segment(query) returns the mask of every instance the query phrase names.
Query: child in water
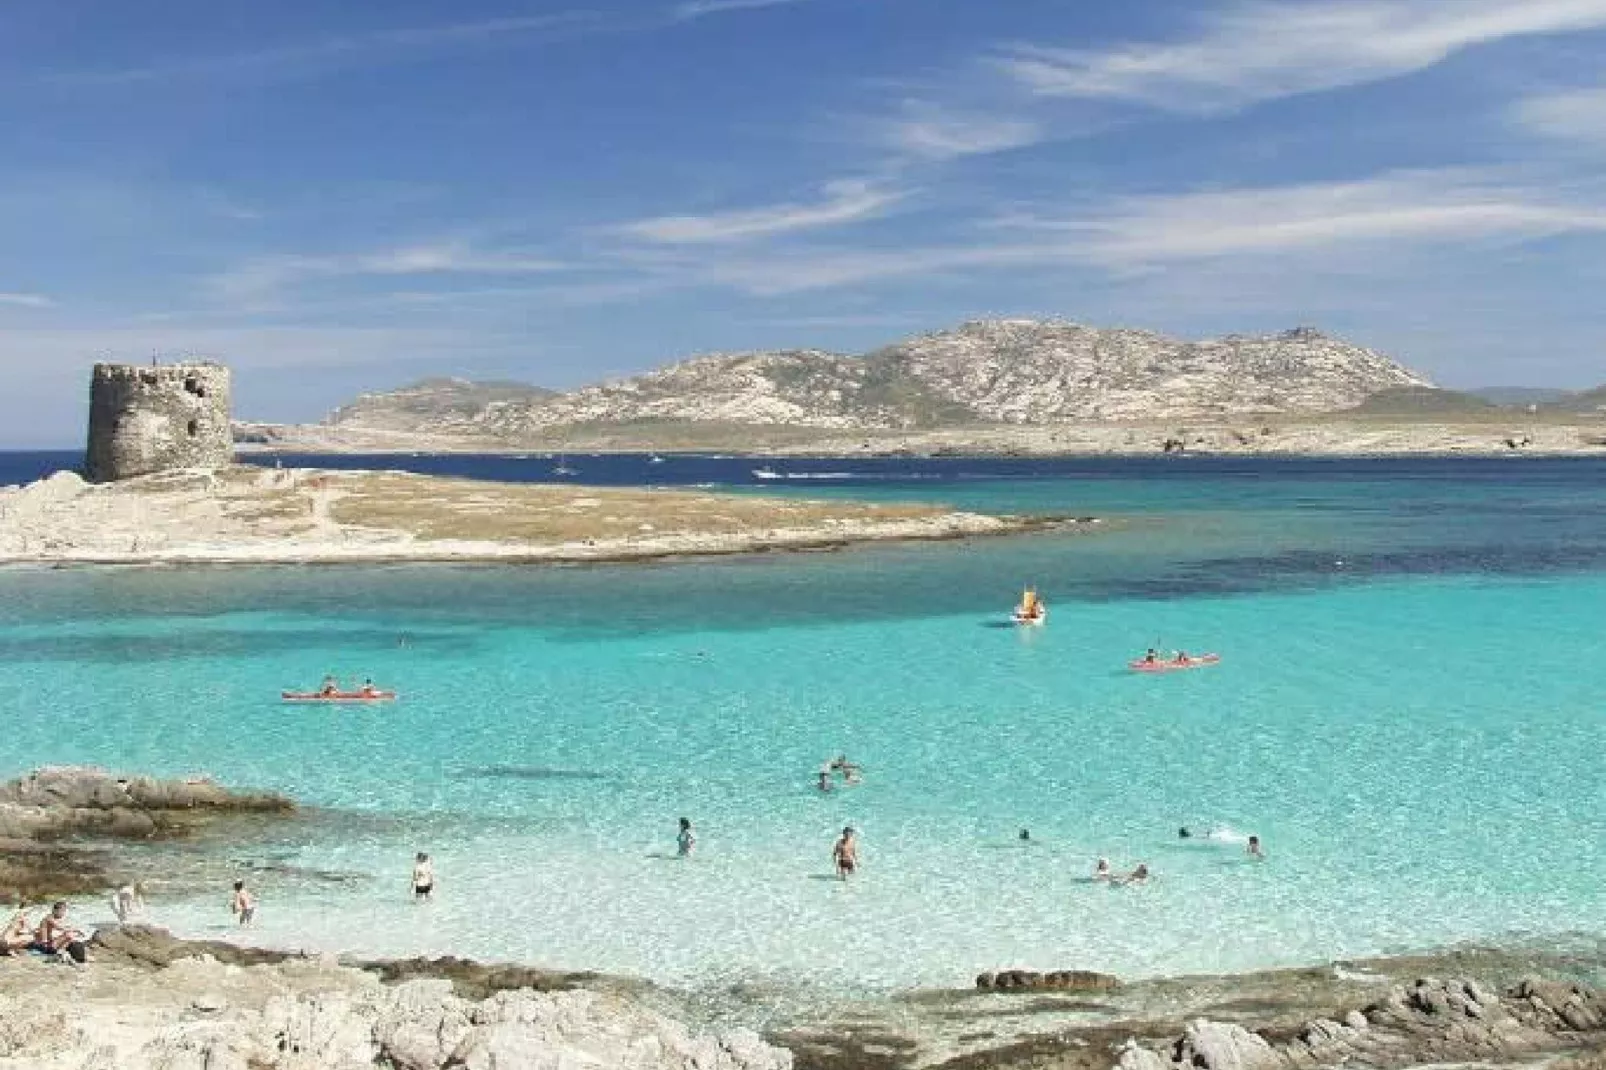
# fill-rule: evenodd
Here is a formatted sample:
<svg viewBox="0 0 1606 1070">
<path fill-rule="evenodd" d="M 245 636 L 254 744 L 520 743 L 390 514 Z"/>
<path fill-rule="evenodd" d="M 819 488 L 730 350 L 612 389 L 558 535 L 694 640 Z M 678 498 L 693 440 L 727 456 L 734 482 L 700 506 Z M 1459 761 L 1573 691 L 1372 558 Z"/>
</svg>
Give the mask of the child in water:
<svg viewBox="0 0 1606 1070">
<path fill-rule="evenodd" d="M 1248 856 L 1258 860 L 1264 860 L 1266 856 L 1264 852 L 1258 835 L 1249 835 L 1245 851 Z"/>
<path fill-rule="evenodd" d="M 683 858 L 691 856 L 696 846 L 696 838 L 693 831 L 692 824 L 688 818 L 683 817 L 679 818 L 679 831 L 677 835 L 677 855 Z"/>
<path fill-rule="evenodd" d="M 246 888 L 244 880 L 238 880 L 234 882 L 230 908 L 232 913 L 236 916 L 238 925 L 242 927 L 250 926 L 254 919 L 255 902 L 253 897 Z"/>
<path fill-rule="evenodd" d="M 418 852 L 415 857 L 415 862 L 411 877 L 411 886 L 415 901 L 431 901 L 435 881 L 432 862 L 429 855 L 424 852 Z"/>
</svg>

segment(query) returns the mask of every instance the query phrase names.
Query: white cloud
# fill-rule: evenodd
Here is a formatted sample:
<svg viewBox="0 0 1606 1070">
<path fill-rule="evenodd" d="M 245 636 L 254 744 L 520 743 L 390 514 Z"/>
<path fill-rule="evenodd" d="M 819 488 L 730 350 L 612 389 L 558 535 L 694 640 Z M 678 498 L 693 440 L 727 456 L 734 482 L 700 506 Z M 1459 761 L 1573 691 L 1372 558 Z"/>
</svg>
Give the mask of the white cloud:
<svg viewBox="0 0 1606 1070">
<path fill-rule="evenodd" d="M 1132 101 L 1181 112 L 1233 109 L 1264 100 L 1376 81 L 1429 68 L 1468 48 L 1514 38 L 1606 28 L 1606 0 L 1283 0 L 1239 5 L 1206 20 L 1197 36 L 1175 43 L 1126 45 L 1101 51 L 1021 46 L 1001 57 L 999 64 L 1023 85 L 1039 95 Z"/>
<path fill-rule="evenodd" d="M 1559 92 L 1529 98 L 1515 104 L 1510 114 L 1515 123 L 1530 132 L 1552 138 L 1606 147 L 1606 87 Z"/>
<path fill-rule="evenodd" d="M 1318 183 L 1121 199 L 1084 218 L 1059 224 L 1031 221 L 1033 230 L 1054 230 L 1072 240 L 1071 254 L 1108 267 L 1125 267 L 1208 258 L 1285 252 L 1370 242 L 1405 244 L 1427 241 L 1452 241 L 1496 237 L 1536 237 L 1576 231 L 1606 231 L 1606 208 L 1564 202 L 1545 192 L 1501 181 L 1500 176 L 1472 170 L 1398 171 L 1352 182 Z"/>
<path fill-rule="evenodd" d="M 364 253 L 328 256 L 276 255 L 253 259 L 210 280 L 211 289 L 218 296 L 232 301 L 251 302 L 269 298 L 285 287 L 310 279 L 350 277 L 390 277 L 440 275 L 521 275 L 561 271 L 567 264 L 523 251 L 481 251 L 463 243 L 449 242 L 398 247 Z"/>
<path fill-rule="evenodd" d="M 726 259 L 703 267 L 700 279 L 765 297 L 905 278 L 937 278 L 952 273 L 1017 268 L 1076 268 L 1118 277 L 1158 267 L 1212 261 L 1223 264 L 1266 263 L 1298 256 L 1302 265 L 1370 249 L 1390 263 L 1408 250 L 1496 238 L 1521 240 L 1566 233 L 1606 233 L 1606 208 L 1561 200 L 1545 192 L 1502 181 L 1499 176 L 1467 169 L 1389 173 L 1364 180 L 1122 198 L 1091 205 L 1066 219 L 1014 218 L 999 220 L 981 240 L 891 249 L 814 248 L 768 252 L 761 258 Z"/>
<path fill-rule="evenodd" d="M 909 103 L 897 117 L 880 124 L 880 133 L 887 146 L 899 152 L 931 160 L 941 160 L 999 152 L 1032 144 L 1042 139 L 1045 133 L 1037 122 L 1022 118 L 1008 118 L 971 112 L 954 112 L 923 103 Z"/>
<path fill-rule="evenodd" d="M 497 41 L 578 32 L 599 27 L 592 12 L 572 11 L 549 14 L 507 17 L 423 27 L 387 29 L 240 52 L 163 60 L 135 67 L 57 72 L 50 80 L 64 84 L 111 85 L 193 78 L 261 78 L 300 77 L 346 66 L 386 62 L 433 49 L 491 44 Z"/>
<path fill-rule="evenodd" d="M 673 7 L 672 16 L 679 21 L 685 21 L 725 13 L 794 4 L 807 0 L 688 0 Z"/>
<path fill-rule="evenodd" d="M 0 305 L 6 305 L 18 307 L 38 309 L 53 307 L 57 303 L 52 299 L 42 294 L 21 292 L 0 292 Z"/>
<path fill-rule="evenodd" d="M 659 244 L 705 244 L 733 242 L 779 234 L 840 225 L 878 217 L 907 194 L 863 179 L 831 181 L 822 187 L 823 199 L 813 203 L 790 203 L 704 215 L 670 215 L 628 223 L 614 228 L 615 232 L 634 239 Z"/>
</svg>

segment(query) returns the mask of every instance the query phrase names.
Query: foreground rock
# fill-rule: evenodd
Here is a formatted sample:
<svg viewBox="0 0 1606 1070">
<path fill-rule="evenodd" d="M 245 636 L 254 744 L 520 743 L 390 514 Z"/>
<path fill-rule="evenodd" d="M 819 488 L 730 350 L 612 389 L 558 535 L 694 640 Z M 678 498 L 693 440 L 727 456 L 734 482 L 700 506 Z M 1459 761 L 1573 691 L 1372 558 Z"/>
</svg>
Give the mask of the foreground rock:
<svg viewBox="0 0 1606 1070">
<path fill-rule="evenodd" d="M 555 562 L 635 560 L 670 556 L 834 547 L 866 541 L 940 539 L 1008 533 L 1039 526 L 1037 519 L 991 517 L 925 505 L 768 498 L 672 490 L 504 484 L 390 472 L 283 470 L 241 466 L 215 471 L 179 471 L 92 487 L 66 471 L 22 488 L 0 489 L 0 561 L 110 563 L 184 562 L 457 561 Z"/>
<path fill-rule="evenodd" d="M 1556 1052 L 1590 1049 L 1606 1044 L 1606 993 L 1564 982 L 1529 979 L 1499 994 L 1476 980 L 1425 980 L 1391 989 L 1382 1000 L 1345 1014 L 1341 1020 L 1317 1018 L 1286 1039 L 1270 1038 L 1235 1024 L 1198 1019 L 1173 1043 L 1159 1051 L 1130 1041 L 1118 1060 L 1119 1070 L 1292 1070 L 1296 1068 L 1348 1066 L 1386 1068 L 1450 1062 L 1513 1063 Z"/>
<path fill-rule="evenodd" d="M 244 966 L 207 956 L 180 958 L 158 969 L 119 960 L 113 937 L 100 940 L 89 965 L 80 969 L 19 959 L 0 963 L 0 1066 L 49 1070 L 363 1070 L 379 1067 L 401 1070 L 553 1070 L 588 1067 L 653 1070 L 791 1070 L 792 1056 L 745 1030 L 701 1035 L 616 993 L 600 991 L 500 991 L 481 999 L 462 999 L 449 980 L 417 980 L 388 986 L 377 975 L 324 960 L 294 959 Z"/>
<path fill-rule="evenodd" d="M 96 841 L 136 841 L 186 835 L 223 818 L 288 813 L 295 808 L 291 800 L 278 794 L 232 791 L 203 778 L 176 780 L 122 776 L 94 767 L 45 767 L 0 785 L 0 896 L 11 901 L 101 890 L 115 881 L 106 856 L 95 848 Z"/>
</svg>

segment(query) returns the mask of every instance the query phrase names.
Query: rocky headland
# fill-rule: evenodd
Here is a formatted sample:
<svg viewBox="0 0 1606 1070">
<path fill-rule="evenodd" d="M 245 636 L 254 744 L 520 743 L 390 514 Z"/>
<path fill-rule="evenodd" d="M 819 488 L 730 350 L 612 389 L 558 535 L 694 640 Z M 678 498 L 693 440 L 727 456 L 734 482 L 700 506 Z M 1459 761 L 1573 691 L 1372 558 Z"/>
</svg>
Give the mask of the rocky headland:
<svg viewBox="0 0 1606 1070">
<path fill-rule="evenodd" d="M 324 450 L 687 450 L 844 455 L 916 453 L 1144 454 L 1179 450 L 1253 454 L 1584 453 L 1606 449 L 1599 390 L 1510 406 L 1438 387 L 1388 356 L 1305 327 L 1267 336 L 1185 341 L 1142 330 L 1100 328 L 1053 320 L 983 320 L 910 338 L 860 356 L 803 349 L 704 355 L 628 378 L 559 393 L 517 384 L 435 379 L 357 398 L 315 425 L 236 424 L 236 439 L 245 448 Z"/>
<path fill-rule="evenodd" d="M 817 501 L 684 491 L 493 483 L 391 472 L 321 471 L 238 466 L 211 471 L 177 470 L 95 486 L 66 471 L 24 487 L 0 488 L 0 563 L 263 563 L 476 561 L 531 562 L 629 561 L 673 556 L 832 548 L 861 542 L 958 538 L 1023 531 L 1054 523 L 1040 518 L 987 516 L 930 506 Z"/>
</svg>

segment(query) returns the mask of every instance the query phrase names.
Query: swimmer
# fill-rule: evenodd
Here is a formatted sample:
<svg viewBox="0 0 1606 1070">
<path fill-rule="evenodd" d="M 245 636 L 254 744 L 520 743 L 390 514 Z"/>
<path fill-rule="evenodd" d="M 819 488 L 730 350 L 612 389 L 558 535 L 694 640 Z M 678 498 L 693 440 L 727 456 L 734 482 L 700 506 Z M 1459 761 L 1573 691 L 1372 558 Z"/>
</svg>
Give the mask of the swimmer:
<svg viewBox="0 0 1606 1070">
<path fill-rule="evenodd" d="M 1150 877 L 1150 872 L 1147 864 L 1140 862 L 1131 873 L 1118 882 L 1124 885 L 1145 884 Z"/>
<path fill-rule="evenodd" d="M 1262 847 L 1260 839 L 1257 835 L 1249 835 L 1245 850 L 1246 855 L 1259 860 L 1264 860 L 1266 856 Z"/>
<path fill-rule="evenodd" d="M 432 860 L 426 852 L 418 852 L 415 856 L 415 863 L 412 870 L 410 885 L 415 901 L 431 901 L 435 882 Z"/>
<path fill-rule="evenodd" d="M 1096 882 L 1106 882 L 1113 881 L 1114 877 L 1110 864 L 1107 858 L 1101 857 L 1097 859 L 1094 872 L 1091 879 Z"/>
<path fill-rule="evenodd" d="M 1184 826 L 1179 828 L 1178 833 L 1179 839 L 1191 839 L 1193 834 L 1188 827 Z"/>
<path fill-rule="evenodd" d="M 833 847 L 832 858 L 838 878 L 844 881 L 855 872 L 858 865 L 856 831 L 852 826 L 844 827 L 842 834 Z"/>
<path fill-rule="evenodd" d="M 252 895 L 246 888 L 244 880 L 236 880 L 233 885 L 233 894 L 231 898 L 230 911 L 236 916 L 238 925 L 244 927 L 250 925 L 254 919 L 255 901 Z"/>
<path fill-rule="evenodd" d="M 1024 845 L 1029 845 L 1031 838 L 1029 829 L 1025 828 L 1019 829 L 1018 840 Z"/>
<path fill-rule="evenodd" d="M 829 771 L 822 769 L 818 774 L 817 789 L 823 793 L 830 793 L 833 789 Z"/>
<path fill-rule="evenodd" d="M 691 822 L 688 818 L 683 817 L 679 818 L 679 830 L 677 836 L 677 855 L 683 858 L 691 856 L 696 846 L 696 840 Z"/>
</svg>

